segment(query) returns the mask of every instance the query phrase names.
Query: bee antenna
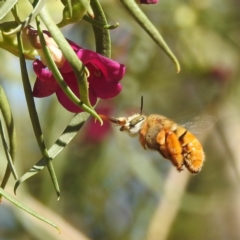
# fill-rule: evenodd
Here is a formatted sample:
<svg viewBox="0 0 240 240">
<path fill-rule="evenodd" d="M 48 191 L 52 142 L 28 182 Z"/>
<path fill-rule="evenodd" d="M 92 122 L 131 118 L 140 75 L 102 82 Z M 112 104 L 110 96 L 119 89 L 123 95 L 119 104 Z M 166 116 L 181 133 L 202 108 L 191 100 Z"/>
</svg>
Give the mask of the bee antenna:
<svg viewBox="0 0 240 240">
<path fill-rule="evenodd" d="M 140 110 L 140 114 L 142 114 L 143 106 L 143 96 L 141 96 L 141 101 Z"/>
</svg>

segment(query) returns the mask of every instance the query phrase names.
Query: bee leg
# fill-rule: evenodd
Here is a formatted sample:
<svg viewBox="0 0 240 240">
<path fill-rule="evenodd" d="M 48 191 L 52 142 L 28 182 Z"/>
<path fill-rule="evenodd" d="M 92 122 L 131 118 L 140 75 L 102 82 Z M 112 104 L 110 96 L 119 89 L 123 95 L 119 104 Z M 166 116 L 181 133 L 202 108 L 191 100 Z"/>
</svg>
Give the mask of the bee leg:
<svg viewBox="0 0 240 240">
<path fill-rule="evenodd" d="M 175 141 L 177 138 L 176 135 L 173 136 L 171 135 L 174 133 L 170 132 L 166 132 L 164 129 L 160 131 L 156 138 L 156 141 L 159 145 L 159 151 L 161 155 L 165 158 L 170 160 L 174 166 L 176 166 L 178 171 L 184 170 L 182 169 L 183 163 L 183 158 L 181 154 L 181 151 L 178 150 L 177 155 L 175 152 L 175 145 L 179 144 L 180 146 L 179 142 L 175 143 Z M 175 136 L 176 138 L 176 139 L 173 137 Z"/>
<path fill-rule="evenodd" d="M 142 127 L 139 133 L 139 140 L 143 148 L 146 149 L 146 136 L 148 129 L 147 121 L 146 120 Z"/>
<path fill-rule="evenodd" d="M 182 151 L 182 147 L 180 142 L 179 141 L 178 137 L 171 131 L 166 131 L 166 138 L 165 142 L 167 150 L 168 150 L 169 155 L 168 159 L 171 160 L 172 163 L 175 167 L 176 165 L 177 170 L 179 171 L 183 170 L 184 159 L 183 158 Z"/>
<path fill-rule="evenodd" d="M 156 142 L 159 144 L 159 148 L 158 150 L 160 153 L 164 158 L 169 159 L 169 154 L 166 144 L 166 139 L 165 130 L 161 130 L 158 134 L 156 138 Z"/>
</svg>

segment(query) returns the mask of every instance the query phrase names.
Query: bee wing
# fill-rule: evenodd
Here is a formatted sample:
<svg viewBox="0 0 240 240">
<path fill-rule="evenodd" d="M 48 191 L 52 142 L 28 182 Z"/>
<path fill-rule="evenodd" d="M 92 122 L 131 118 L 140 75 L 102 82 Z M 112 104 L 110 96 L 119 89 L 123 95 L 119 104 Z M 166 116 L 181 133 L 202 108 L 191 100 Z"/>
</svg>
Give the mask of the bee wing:
<svg viewBox="0 0 240 240">
<path fill-rule="evenodd" d="M 191 121 L 185 122 L 181 124 L 180 122 L 180 126 L 181 125 L 184 127 L 189 131 L 195 135 L 200 135 L 207 131 L 208 131 L 213 128 L 217 121 L 217 118 L 213 116 L 207 115 L 202 115 L 200 116 L 194 117 Z"/>
</svg>

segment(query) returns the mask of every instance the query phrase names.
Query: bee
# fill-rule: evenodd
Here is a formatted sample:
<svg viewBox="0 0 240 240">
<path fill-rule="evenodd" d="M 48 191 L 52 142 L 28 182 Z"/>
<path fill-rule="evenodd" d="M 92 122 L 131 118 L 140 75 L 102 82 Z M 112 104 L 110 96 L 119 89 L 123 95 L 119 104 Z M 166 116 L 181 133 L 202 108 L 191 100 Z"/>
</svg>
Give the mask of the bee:
<svg viewBox="0 0 240 240">
<path fill-rule="evenodd" d="M 123 117 L 117 118 L 109 117 L 104 115 L 100 115 L 101 118 L 109 121 L 120 126 L 120 131 L 125 131 L 131 136 L 139 136 L 139 141 L 144 149 L 150 148 L 148 149 L 156 150 L 165 158 L 171 161 L 178 171 L 182 171 L 185 166 L 190 172 L 194 174 L 198 173 L 201 169 L 205 160 L 205 157 L 202 145 L 196 137 L 185 128 L 179 125 L 172 120 L 164 116 L 156 114 L 152 114 L 148 116 L 142 115 L 142 103 L 141 106 L 141 110 L 139 114 L 135 114 L 129 117 Z"/>
</svg>

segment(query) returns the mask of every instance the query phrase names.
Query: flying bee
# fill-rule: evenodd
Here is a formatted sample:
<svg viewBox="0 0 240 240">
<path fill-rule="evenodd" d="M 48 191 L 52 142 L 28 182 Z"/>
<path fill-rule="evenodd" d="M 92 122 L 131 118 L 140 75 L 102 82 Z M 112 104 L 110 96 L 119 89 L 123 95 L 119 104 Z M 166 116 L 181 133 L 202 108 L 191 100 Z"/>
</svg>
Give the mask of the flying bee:
<svg viewBox="0 0 240 240">
<path fill-rule="evenodd" d="M 101 118 L 109 121 L 120 126 L 120 131 L 125 131 L 131 136 L 135 136 L 139 135 L 139 140 L 143 148 L 146 149 L 148 148 L 153 150 L 157 150 L 164 158 L 169 159 L 178 171 L 182 171 L 184 165 L 191 173 L 196 174 L 201 170 L 205 157 L 202 146 L 196 137 L 185 128 L 179 125 L 173 121 L 161 115 L 153 114 L 146 116 L 142 114 L 142 103 L 141 106 L 141 110 L 139 114 L 135 114 L 127 118 L 123 117 L 117 118 L 109 117 L 104 115 L 100 115 Z"/>
</svg>

